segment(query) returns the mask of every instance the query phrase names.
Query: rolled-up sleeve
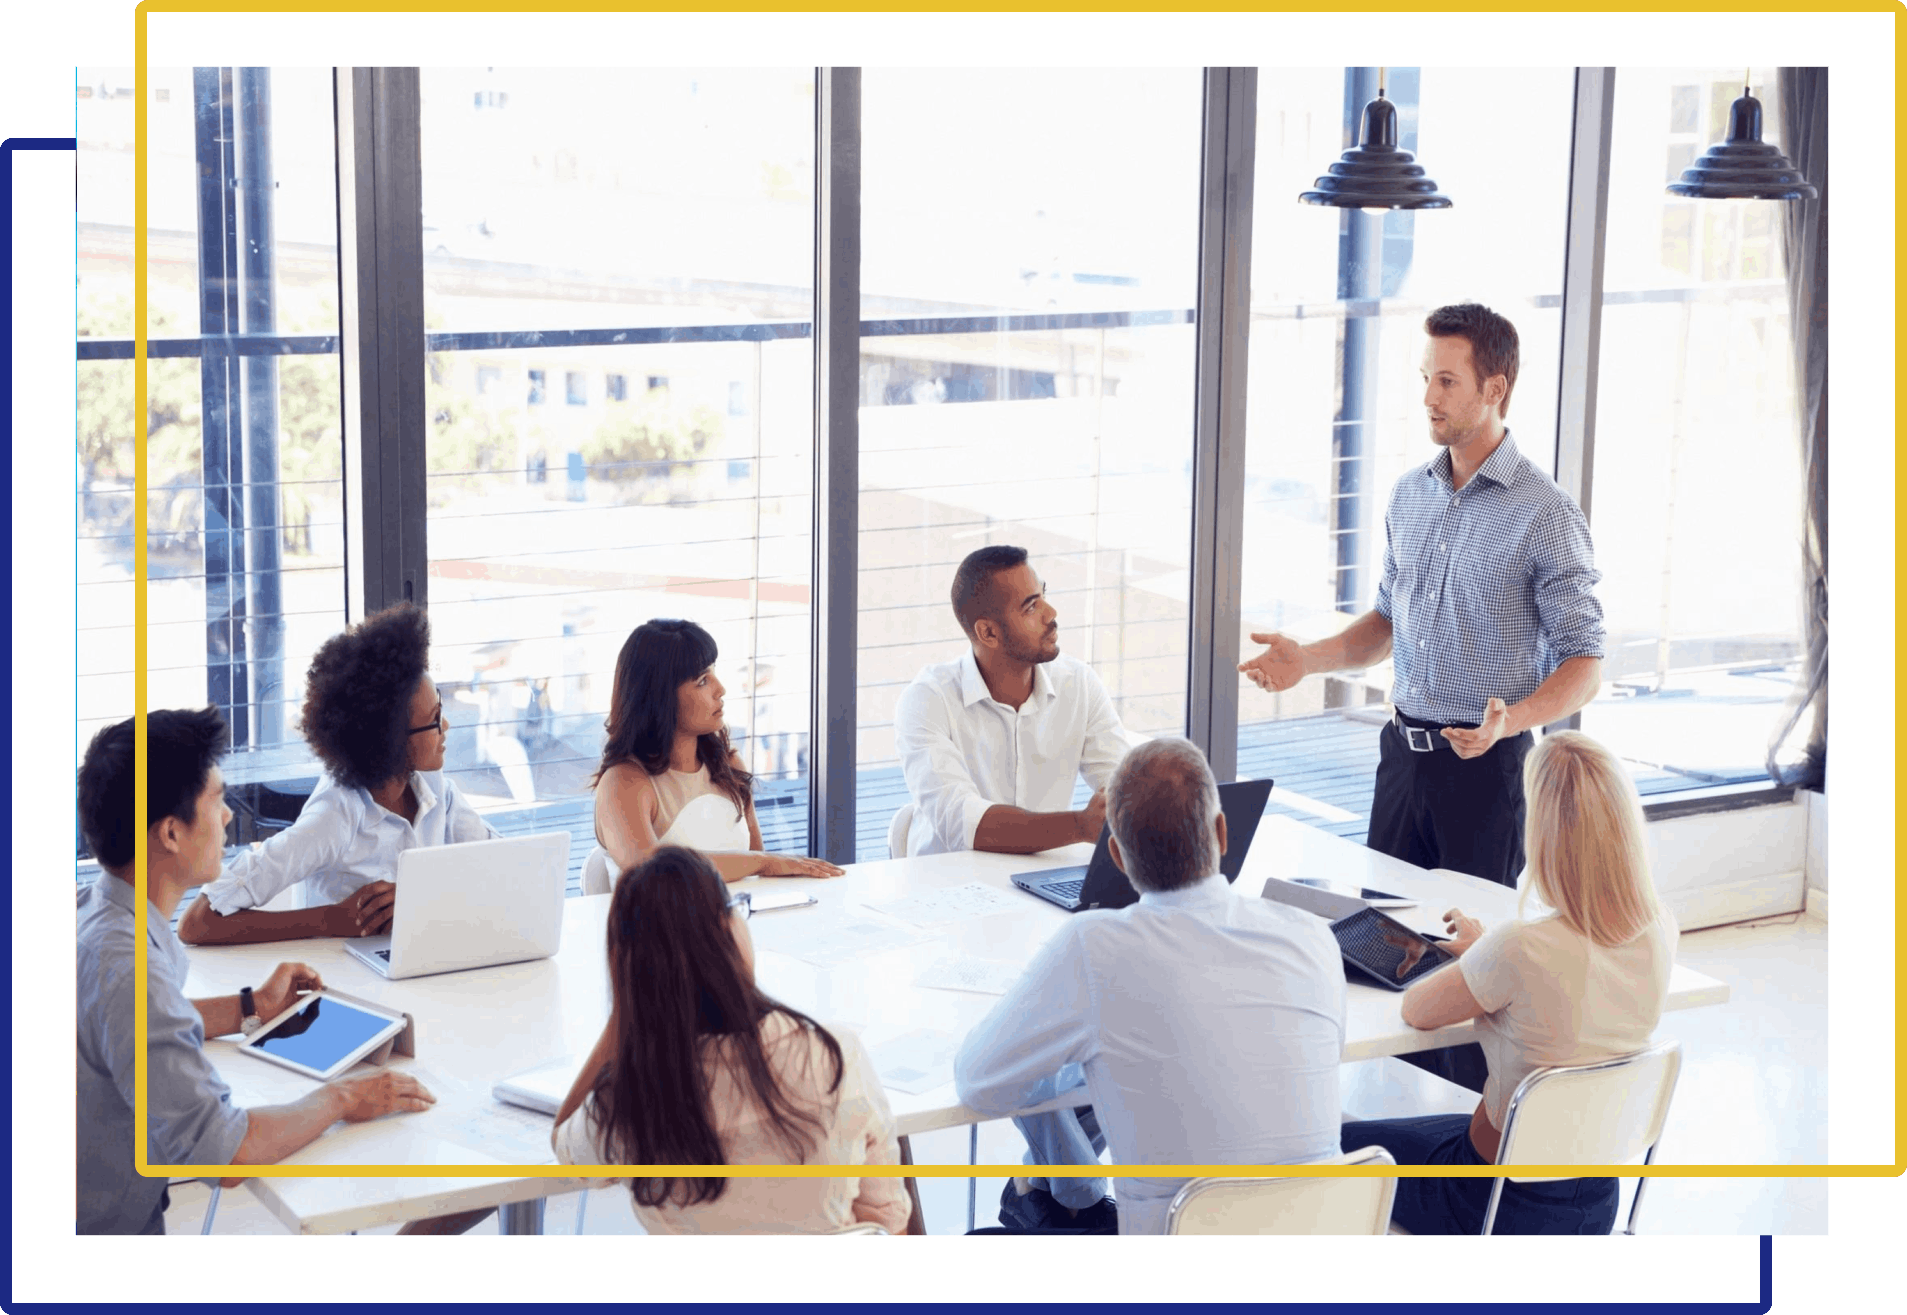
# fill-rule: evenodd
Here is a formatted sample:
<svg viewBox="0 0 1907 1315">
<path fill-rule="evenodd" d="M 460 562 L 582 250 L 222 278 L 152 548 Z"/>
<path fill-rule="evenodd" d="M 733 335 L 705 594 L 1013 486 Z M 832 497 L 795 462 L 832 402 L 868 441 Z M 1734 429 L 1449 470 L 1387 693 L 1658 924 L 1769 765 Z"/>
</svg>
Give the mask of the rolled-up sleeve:
<svg viewBox="0 0 1907 1315">
<path fill-rule="evenodd" d="M 226 864 L 219 878 L 205 887 L 203 893 L 215 912 L 224 915 L 263 905 L 294 884 L 322 872 L 343 859 L 357 830 L 346 792 L 335 791 L 311 798 L 292 826 L 240 853 Z"/>
<path fill-rule="evenodd" d="M 1089 667 L 1081 667 L 1081 674 L 1088 711 L 1080 768 L 1082 774 L 1094 790 L 1104 789 L 1120 762 L 1133 745 L 1134 738 L 1123 725 L 1101 681 Z"/>
<path fill-rule="evenodd" d="M 1383 568 L 1373 607 L 1377 614 L 1388 620 L 1393 620 L 1393 591 L 1397 575 L 1397 566 L 1392 528 L 1392 511 L 1387 511 L 1385 522 L 1385 546 Z M 1394 493 L 1391 510 L 1395 509 L 1396 498 Z"/>
<path fill-rule="evenodd" d="M 967 1036 L 955 1058 L 955 1087 L 961 1103 L 986 1116 L 1005 1115 L 1052 1098 L 1062 1089 L 1062 1079 L 1078 1080 L 1078 1069 L 1093 1056 L 1094 1012 L 1083 932 L 1089 915 L 1078 915 L 1043 946 L 1016 983 Z"/>
<path fill-rule="evenodd" d="M 988 801 L 980 792 L 968 770 L 953 733 L 944 699 L 924 682 L 917 681 L 903 691 L 895 711 L 895 742 L 907 787 L 916 810 L 926 817 L 939 843 L 949 850 L 971 850 L 982 816 L 998 801 Z"/>
<path fill-rule="evenodd" d="M 198 1012 L 161 971 L 162 952 L 155 948 L 149 953 L 147 1059 L 149 1140 L 146 1159 L 153 1166 L 230 1164 L 244 1138 L 249 1123 L 245 1111 L 233 1104 L 230 1092 L 203 1053 L 203 1024 Z M 103 998 L 100 1016 L 107 1021 L 106 1053 L 114 1080 L 128 1104 L 136 1108 L 134 1009 L 131 972 L 119 975 Z"/>
<path fill-rule="evenodd" d="M 1552 657 L 1557 663 L 1577 656 L 1605 656 L 1606 640 L 1603 611 L 1594 591 L 1602 576 L 1594 565 L 1593 546 L 1586 520 L 1574 503 L 1562 502 L 1542 516 L 1532 526 L 1530 552 L 1531 583 L 1542 635 Z"/>
</svg>

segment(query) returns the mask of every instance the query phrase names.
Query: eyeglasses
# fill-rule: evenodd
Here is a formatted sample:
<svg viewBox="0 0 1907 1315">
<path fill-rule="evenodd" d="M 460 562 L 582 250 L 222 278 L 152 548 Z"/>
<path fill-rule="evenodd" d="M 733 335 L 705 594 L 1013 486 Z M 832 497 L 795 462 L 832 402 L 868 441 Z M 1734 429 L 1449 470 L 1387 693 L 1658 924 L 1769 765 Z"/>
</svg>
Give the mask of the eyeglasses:
<svg viewBox="0 0 1907 1315">
<path fill-rule="evenodd" d="M 752 915 L 752 899 L 750 893 L 743 893 L 731 897 L 727 902 L 727 909 L 732 912 L 738 910 L 743 920 L 747 921 Z"/>
<path fill-rule="evenodd" d="M 408 735 L 414 735 L 444 729 L 444 713 L 443 706 L 440 700 L 430 722 L 422 726 L 410 728 Z"/>
</svg>

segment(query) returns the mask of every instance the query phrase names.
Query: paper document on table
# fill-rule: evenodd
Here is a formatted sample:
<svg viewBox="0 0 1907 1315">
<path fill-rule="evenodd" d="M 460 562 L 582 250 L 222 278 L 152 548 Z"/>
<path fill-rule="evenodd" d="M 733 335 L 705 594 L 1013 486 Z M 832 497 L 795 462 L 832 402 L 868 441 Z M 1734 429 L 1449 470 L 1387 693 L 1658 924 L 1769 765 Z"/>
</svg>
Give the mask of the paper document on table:
<svg viewBox="0 0 1907 1315">
<path fill-rule="evenodd" d="M 439 1130 L 442 1135 L 482 1150 L 490 1156 L 509 1164 L 536 1165 L 552 1164 L 557 1161 L 550 1142 L 554 1124 L 550 1116 L 492 1099 L 482 1103 L 448 1110 Z"/>
<path fill-rule="evenodd" d="M 916 979 L 916 985 L 927 988 L 951 990 L 1000 996 L 1005 995 L 1020 976 L 1021 965 L 963 957 L 949 957 L 941 959 L 922 972 Z"/>
<path fill-rule="evenodd" d="M 870 1055 L 885 1088 L 909 1094 L 921 1094 L 952 1080 L 952 1063 L 957 1047 L 956 1039 L 949 1034 L 922 1030 L 907 1033 L 871 1048 Z"/>
<path fill-rule="evenodd" d="M 917 943 L 923 938 L 913 929 L 865 919 L 854 919 L 818 929 L 801 940 L 799 944 L 786 947 L 782 952 L 811 964 L 827 967 Z"/>
<path fill-rule="evenodd" d="M 904 899 L 881 905 L 869 905 L 877 911 L 919 926 L 926 926 L 966 918 L 1011 911 L 1024 907 L 1023 903 L 1004 893 L 977 881 L 956 887 L 923 891 Z"/>
</svg>

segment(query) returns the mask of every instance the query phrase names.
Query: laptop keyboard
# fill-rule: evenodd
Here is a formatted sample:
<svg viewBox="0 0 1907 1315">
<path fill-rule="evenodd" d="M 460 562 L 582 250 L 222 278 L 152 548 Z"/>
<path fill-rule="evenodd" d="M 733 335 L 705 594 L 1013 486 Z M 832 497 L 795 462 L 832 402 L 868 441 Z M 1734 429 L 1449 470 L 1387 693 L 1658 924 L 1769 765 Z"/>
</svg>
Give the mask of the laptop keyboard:
<svg viewBox="0 0 1907 1315">
<path fill-rule="evenodd" d="M 374 956 L 381 959 L 388 964 L 391 960 L 391 950 L 388 948 L 380 948 L 372 952 Z"/>
<path fill-rule="evenodd" d="M 1084 883 L 1084 878 L 1060 882 L 1056 882 L 1044 887 L 1049 894 L 1058 896 L 1070 902 L 1075 902 L 1079 900 Z"/>
</svg>

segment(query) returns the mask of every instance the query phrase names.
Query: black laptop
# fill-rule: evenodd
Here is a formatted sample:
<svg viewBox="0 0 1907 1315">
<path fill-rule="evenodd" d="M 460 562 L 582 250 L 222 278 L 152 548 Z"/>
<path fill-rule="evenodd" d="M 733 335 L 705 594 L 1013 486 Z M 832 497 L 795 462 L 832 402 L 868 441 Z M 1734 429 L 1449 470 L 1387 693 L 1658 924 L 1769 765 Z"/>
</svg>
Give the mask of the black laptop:
<svg viewBox="0 0 1907 1315">
<path fill-rule="evenodd" d="M 1017 887 L 1069 911 L 1123 908 L 1139 900 L 1138 893 L 1113 861 L 1109 849 L 1110 829 L 1104 826 L 1088 864 L 1012 874 L 1011 880 Z M 1218 866 L 1228 882 L 1237 879 L 1274 784 L 1270 779 L 1219 784 L 1220 808 L 1226 819 L 1227 849 Z"/>
</svg>

